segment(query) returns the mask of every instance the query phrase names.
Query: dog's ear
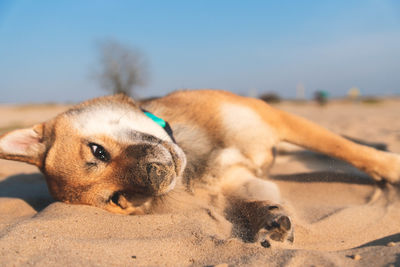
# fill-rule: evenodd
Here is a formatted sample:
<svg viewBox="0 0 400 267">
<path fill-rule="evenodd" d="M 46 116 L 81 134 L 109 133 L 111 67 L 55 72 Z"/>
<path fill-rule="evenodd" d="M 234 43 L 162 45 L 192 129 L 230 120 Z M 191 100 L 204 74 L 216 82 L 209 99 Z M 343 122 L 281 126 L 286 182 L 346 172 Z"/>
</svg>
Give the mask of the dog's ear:
<svg viewBox="0 0 400 267">
<path fill-rule="evenodd" d="M 35 165 L 41 167 L 43 163 L 43 157 L 46 147 L 43 141 L 44 124 L 39 124 L 30 128 L 15 130 L 0 136 L 0 158 L 12 160 L 20 161 Z"/>
</svg>

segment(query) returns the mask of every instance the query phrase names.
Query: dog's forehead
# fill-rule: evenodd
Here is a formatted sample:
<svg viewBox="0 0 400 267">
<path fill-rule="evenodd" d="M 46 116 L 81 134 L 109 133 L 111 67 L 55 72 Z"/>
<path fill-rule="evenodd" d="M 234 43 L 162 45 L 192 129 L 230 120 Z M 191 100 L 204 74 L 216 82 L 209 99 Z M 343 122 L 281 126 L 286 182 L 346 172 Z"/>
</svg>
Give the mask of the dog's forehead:
<svg viewBox="0 0 400 267">
<path fill-rule="evenodd" d="M 147 116 L 138 108 L 124 103 L 112 102 L 99 102 L 76 109 L 70 110 L 67 114 L 71 126 L 81 135 L 85 137 L 90 137 L 100 135 L 109 137 L 120 142 L 126 141 L 129 142 L 127 133 L 134 131 L 135 132 L 148 134 L 165 141 L 171 141 L 171 139 L 164 129 Z"/>
</svg>

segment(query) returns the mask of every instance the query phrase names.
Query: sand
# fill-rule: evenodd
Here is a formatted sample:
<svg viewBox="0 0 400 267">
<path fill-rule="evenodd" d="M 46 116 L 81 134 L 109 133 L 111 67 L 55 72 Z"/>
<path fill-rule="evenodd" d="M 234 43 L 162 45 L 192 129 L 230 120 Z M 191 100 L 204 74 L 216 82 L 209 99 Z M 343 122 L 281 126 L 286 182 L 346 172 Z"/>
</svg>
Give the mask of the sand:
<svg viewBox="0 0 400 267">
<path fill-rule="evenodd" d="M 19 266 L 23 265 L 50 266 L 201 266 L 219 265 L 224 266 L 242 265 L 249 266 L 383 266 L 400 266 L 400 204 L 398 188 L 394 186 L 378 187 L 364 174 L 342 162 L 291 146 L 283 146 L 269 177 L 279 185 L 291 213 L 295 229 L 295 243 L 272 244 L 271 248 L 264 248 L 258 243 L 246 243 L 232 235 L 232 226 L 220 213 L 204 203 L 186 196 L 174 200 L 181 205 L 179 211 L 161 214 L 140 216 L 125 216 L 112 214 L 97 208 L 79 205 L 68 205 L 54 201 L 49 194 L 43 177 L 36 168 L 22 163 L 0 160 L 0 266 Z M 352 103 L 337 101 L 321 108 L 313 103 L 280 103 L 277 107 L 306 117 L 336 132 L 368 141 L 386 143 L 391 151 L 400 153 L 400 100 L 393 99 L 373 104 Z M 27 126 L 51 117 L 66 108 L 66 106 L 0 106 L 0 131 L 16 127 Z"/>
</svg>

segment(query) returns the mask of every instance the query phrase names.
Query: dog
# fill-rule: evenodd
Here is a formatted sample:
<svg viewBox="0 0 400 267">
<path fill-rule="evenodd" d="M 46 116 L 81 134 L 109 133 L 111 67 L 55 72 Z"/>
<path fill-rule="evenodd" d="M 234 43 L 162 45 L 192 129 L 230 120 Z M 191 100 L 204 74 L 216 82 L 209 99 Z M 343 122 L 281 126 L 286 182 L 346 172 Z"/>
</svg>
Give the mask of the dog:
<svg viewBox="0 0 400 267">
<path fill-rule="evenodd" d="M 291 220 L 284 207 L 278 187 L 272 182 L 265 179 L 266 173 L 274 160 L 274 148 L 279 142 L 284 141 L 346 161 L 371 176 L 374 180 L 396 183 L 400 180 L 400 156 L 355 143 L 331 132 L 305 119 L 279 110 L 258 99 L 239 96 L 225 91 L 209 90 L 184 90 L 175 92 L 161 98 L 137 101 L 123 95 L 101 97 L 81 103 L 50 120 L 26 129 L 15 130 L 0 136 L 0 158 L 20 161 L 36 165 L 43 172 L 51 195 L 57 200 L 69 203 L 93 205 L 114 213 L 135 215 L 151 213 L 158 199 L 181 187 L 189 191 L 210 184 L 220 192 L 233 210 L 237 223 L 242 225 L 245 233 L 242 238 L 251 241 L 256 241 L 261 230 L 267 240 L 282 241 L 293 241 L 293 228 Z"/>
</svg>

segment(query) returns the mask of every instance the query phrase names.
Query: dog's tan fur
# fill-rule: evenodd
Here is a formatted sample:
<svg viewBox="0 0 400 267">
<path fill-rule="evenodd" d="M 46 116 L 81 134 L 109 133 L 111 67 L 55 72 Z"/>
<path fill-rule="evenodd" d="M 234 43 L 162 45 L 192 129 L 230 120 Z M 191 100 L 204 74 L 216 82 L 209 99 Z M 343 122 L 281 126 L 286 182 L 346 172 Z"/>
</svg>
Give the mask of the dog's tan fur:
<svg viewBox="0 0 400 267">
<path fill-rule="evenodd" d="M 395 184 L 400 178 L 400 159 L 398 155 L 357 144 L 330 132 L 304 119 L 276 109 L 257 99 L 242 97 L 223 91 L 200 90 L 196 91 L 179 91 L 158 99 L 136 102 L 127 97 L 119 95 L 95 99 L 83 103 L 49 121 L 29 129 L 16 130 L 0 137 L 0 158 L 18 160 L 37 165 L 45 175 L 49 189 L 55 199 L 71 203 L 94 205 L 116 213 L 131 214 L 149 213 L 158 196 L 166 194 L 180 185 L 191 191 L 199 184 L 213 184 L 236 209 L 232 214 L 241 219 L 231 219 L 251 230 L 245 239 L 254 240 L 259 229 L 266 229 L 270 239 L 281 241 L 290 237 L 292 227 L 288 218 L 280 205 L 282 201 L 275 183 L 263 179 L 274 158 L 274 147 L 282 140 L 344 160 L 367 173 L 377 181 L 384 180 Z M 140 108 L 147 110 L 170 123 L 176 140 L 176 145 L 163 129 L 144 115 Z M 110 160 L 104 163 L 93 157 L 92 143 L 100 144 L 109 152 Z"/>
</svg>

